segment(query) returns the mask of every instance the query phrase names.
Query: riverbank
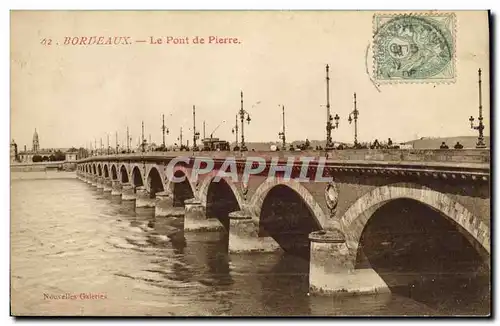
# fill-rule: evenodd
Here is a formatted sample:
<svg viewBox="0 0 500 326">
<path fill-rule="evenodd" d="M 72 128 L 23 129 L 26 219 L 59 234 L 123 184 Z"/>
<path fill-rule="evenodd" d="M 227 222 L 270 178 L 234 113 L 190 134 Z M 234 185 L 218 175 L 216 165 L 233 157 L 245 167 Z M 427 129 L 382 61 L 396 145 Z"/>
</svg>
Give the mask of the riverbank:
<svg viewBox="0 0 500 326">
<path fill-rule="evenodd" d="M 65 162 L 39 162 L 33 163 L 35 162 L 25 163 L 11 163 L 10 167 L 12 172 L 28 172 L 47 171 L 45 170 L 53 171 L 58 170 L 63 171 L 61 170 L 68 171 L 76 171 L 76 162 L 69 162 L 63 161 Z"/>
<path fill-rule="evenodd" d="M 11 180 L 26 180 L 49 179 L 76 179 L 76 172 L 72 171 L 61 171 L 57 170 L 41 171 L 13 171 L 11 167 Z"/>
</svg>

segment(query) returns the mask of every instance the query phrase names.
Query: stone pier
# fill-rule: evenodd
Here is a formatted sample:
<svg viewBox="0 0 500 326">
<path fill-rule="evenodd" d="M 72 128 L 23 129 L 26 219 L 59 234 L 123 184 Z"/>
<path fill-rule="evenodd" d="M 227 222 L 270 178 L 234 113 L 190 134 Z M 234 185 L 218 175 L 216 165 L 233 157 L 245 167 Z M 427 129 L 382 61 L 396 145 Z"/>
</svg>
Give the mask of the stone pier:
<svg viewBox="0 0 500 326">
<path fill-rule="evenodd" d="M 112 196 L 121 197 L 122 193 L 122 185 L 120 181 L 116 180 L 112 180 L 111 189 L 112 187 L 111 194 Z"/>
<path fill-rule="evenodd" d="M 224 227 L 218 219 L 214 218 L 207 218 L 205 208 L 198 199 L 193 198 L 184 201 L 185 206 L 184 223 L 184 231 L 213 231 L 222 230 Z"/>
<path fill-rule="evenodd" d="M 135 196 L 134 186 L 129 183 L 125 183 L 123 184 L 122 185 L 122 201 L 133 202 L 135 207 L 136 194 Z"/>
<path fill-rule="evenodd" d="M 163 191 L 163 192 L 156 193 L 155 213 L 155 217 L 173 217 L 177 215 L 178 215 L 178 217 L 184 216 L 184 213 L 178 214 L 180 213 L 174 214 L 174 212 L 179 212 L 179 210 L 177 210 L 173 209 L 173 194 L 170 192 Z"/>
<path fill-rule="evenodd" d="M 103 181 L 104 183 L 104 178 L 102 177 L 97 177 L 96 183 L 97 189 L 98 192 L 102 192 L 104 187 Z"/>
<path fill-rule="evenodd" d="M 259 235 L 259 224 L 258 219 L 253 219 L 250 214 L 243 211 L 236 211 L 229 214 L 230 221 L 229 234 L 229 242 L 228 249 L 230 253 L 261 252 L 270 252 L 283 251 L 279 245 L 272 237 Z"/>
<path fill-rule="evenodd" d="M 94 187 L 97 187 L 97 176 L 91 176 L 90 181 L 91 181 L 91 185 Z"/>
<path fill-rule="evenodd" d="M 110 195 L 112 191 L 112 181 L 108 179 L 104 179 L 103 184 L 103 193 L 106 195 Z"/>
<path fill-rule="evenodd" d="M 342 295 L 367 294 L 388 293 L 390 291 L 387 285 L 377 273 L 372 268 L 355 269 L 355 254 L 350 253 L 348 246 L 347 248 L 345 237 L 341 231 L 335 229 L 333 230 L 324 230 L 313 232 L 308 236 L 311 242 L 310 255 L 309 290 L 310 294 L 329 295 Z"/>
<path fill-rule="evenodd" d="M 151 208 L 155 207 L 155 200 L 154 198 L 150 198 L 150 194 L 144 186 L 141 186 L 136 188 L 136 194 L 135 192 L 136 198 L 136 208 Z"/>
</svg>

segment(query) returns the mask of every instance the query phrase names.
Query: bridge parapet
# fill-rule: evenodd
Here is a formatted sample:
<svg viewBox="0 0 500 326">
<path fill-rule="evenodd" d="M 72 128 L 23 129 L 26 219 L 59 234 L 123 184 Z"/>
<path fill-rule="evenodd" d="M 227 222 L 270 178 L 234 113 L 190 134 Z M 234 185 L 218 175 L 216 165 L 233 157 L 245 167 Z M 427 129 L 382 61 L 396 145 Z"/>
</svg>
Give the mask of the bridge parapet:
<svg viewBox="0 0 500 326">
<path fill-rule="evenodd" d="M 198 152 L 186 151 L 154 152 L 121 154 L 106 156 L 93 156 L 79 160 L 80 163 L 98 160 L 104 161 L 107 160 L 136 160 L 137 158 L 154 160 L 163 158 L 167 159 L 179 156 L 198 157 L 207 157 L 217 159 L 223 159 L 227 157 L 233 157 L 238 160 L 250 157 L 260 157 L 270 161 L 273 158 L 287 159 L 291 157 L 296 157 L 297 161 L 301 157 L 307 157 L 318 158 L 323 157 L 328 161 L 359 161 L 382 162 L 422 162 L 429 163 L 433 162 L 490 164 L 490 150 L 474 149 L 459 150 L 425 149 L 364 149 L 362 150 L 344 150 L 322 151 L 254 151 L 244 152 L 214 151 L 196 151 Z"/>
</svg>

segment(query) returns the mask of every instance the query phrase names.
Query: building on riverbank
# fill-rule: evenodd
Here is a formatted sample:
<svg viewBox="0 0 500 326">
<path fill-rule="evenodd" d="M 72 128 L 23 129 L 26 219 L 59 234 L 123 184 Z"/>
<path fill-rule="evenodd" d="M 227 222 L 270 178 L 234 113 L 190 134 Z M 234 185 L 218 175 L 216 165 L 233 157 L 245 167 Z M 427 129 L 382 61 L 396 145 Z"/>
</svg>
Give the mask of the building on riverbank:
<svg viewBox="0 0 500 326">
<path fill-rule="evenodd" d="M 11 143 L 11 162 L 31 163 L 35 162 L 50 161 L 75 161 L 79 159 L 79 150 L 73 147 L 69 148 L 48 148 L 42 149 L 40 146 L 40 140 L 36 128 L 33 135 L 32 146 L 31 150 L 27 150 L 25 145 L 23 151 L 17 152 L 17 144 L 15 144 L 14 139 Z"/>
</svg>

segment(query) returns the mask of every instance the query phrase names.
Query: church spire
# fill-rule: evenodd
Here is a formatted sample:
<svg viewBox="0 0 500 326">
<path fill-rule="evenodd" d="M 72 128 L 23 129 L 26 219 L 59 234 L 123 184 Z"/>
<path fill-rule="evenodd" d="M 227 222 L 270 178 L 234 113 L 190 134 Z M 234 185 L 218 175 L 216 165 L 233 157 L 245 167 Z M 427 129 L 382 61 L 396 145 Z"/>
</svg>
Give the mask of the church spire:
<svg viewBox="0 0 500 326">
<path fill-rule="evenodd" d="M 38 152 L 40 148 L 39 143 L 39 137 L 35 127 L 35 131 L 33 137 L 33 142 L 32 151 L 36 153 Z"/>
</svg>

